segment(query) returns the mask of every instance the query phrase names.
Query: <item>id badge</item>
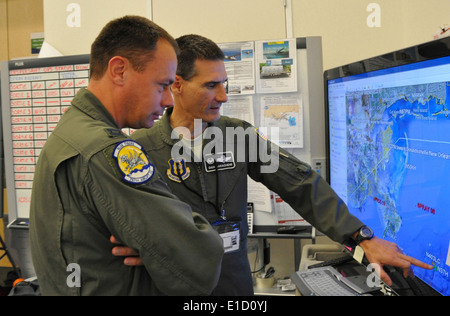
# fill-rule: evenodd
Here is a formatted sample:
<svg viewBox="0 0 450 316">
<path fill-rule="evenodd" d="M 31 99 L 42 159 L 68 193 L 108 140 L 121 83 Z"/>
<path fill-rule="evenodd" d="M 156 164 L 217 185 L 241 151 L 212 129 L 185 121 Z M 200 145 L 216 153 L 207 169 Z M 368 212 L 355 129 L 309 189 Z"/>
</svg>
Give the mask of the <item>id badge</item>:
<svg viewBox="0 0 450 316">
<path fill-rule="evenodd" d="M 229 253 L 234 252 L 239 250 L 240 246 L 240 219 L 231 219 L 229 220 L 219 219 L 212 223 L 211 222 L 212 227 L 218 232 L 223 241 L 224 251 L 225 253 Z"/>
</svg>

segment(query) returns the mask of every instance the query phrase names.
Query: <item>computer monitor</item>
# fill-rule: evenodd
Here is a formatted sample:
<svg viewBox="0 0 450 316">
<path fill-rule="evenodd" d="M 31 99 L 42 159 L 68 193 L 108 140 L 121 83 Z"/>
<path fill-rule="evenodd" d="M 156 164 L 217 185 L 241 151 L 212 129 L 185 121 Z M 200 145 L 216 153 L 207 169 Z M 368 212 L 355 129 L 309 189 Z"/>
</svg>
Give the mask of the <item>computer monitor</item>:
<svg viewBox="0 0 450 316">
<path fill-rule="evenodd" d="M 328 179 L 332 187 L 348 206 L 350 212 L 372 228 L 377 236 L 397 243 L 404 253 L 434 266 L 433 270 L 414 268 L 414 274 L 443 295 L 450 295 L 450 37 L 438 40 L 328 70 L 324 72 L 327 136 L 328 166 L 327 171 Z"/>
</svg>

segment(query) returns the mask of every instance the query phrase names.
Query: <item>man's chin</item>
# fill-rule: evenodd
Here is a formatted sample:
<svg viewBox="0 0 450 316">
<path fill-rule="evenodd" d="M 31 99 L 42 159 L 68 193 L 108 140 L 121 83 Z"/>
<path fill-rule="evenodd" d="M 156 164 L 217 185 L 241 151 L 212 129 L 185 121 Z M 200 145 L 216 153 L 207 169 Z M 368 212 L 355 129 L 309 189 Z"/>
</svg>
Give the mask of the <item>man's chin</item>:
<svg viewBox="0 0 450 316">
<path fill-rule="evenodd" d="M 153 127 L 155 122 L 153 121 L 151 122 L 146 124 L 143 128 L 148 129 Z"/>
<path fill-rule="evenodd" d="M 210 115 L 208 118 L 208 123 L 212 123 L 217 121 L 221 118 L 221 114 L 219 113 L 218 113 L 214 115 Z"/>
</svg>

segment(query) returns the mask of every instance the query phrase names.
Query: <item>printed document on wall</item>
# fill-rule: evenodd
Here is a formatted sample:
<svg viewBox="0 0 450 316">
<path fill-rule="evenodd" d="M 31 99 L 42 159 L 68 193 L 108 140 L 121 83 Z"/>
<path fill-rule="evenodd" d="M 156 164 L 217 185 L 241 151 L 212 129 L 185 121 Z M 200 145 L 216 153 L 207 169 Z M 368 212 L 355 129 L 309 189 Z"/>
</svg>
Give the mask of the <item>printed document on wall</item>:
<svg viewBox="0 0 450 316">
<path fill-rule="evenodd" d="M 275 192 L 271 192 L 273 204 L 274 211 L 277 223 L 280 225 L 293 225 L 306 226 L 310 224 L 302 218 L 290 205 L 283 201 L 281 197 Z"/>
<path fill-rule="evenodd" d="M 251 95 L 247 96 L 242 96 L 230 97 L 227 102 L 225 106 L 222 106 L 221 111 L 221 115 L 223 115 L 243 120 L 248 122 L 254 125 L 253 101 L 253 97 Z"/>
<path fill-rule="evenodd" d="M 256 81 L 257 93 L 272 93 L 297 92 L 297 60 L 296 39 L 287 40 L 269 41 L 260 41 L 255 43 L 256 65 Z"/>
<path fill-rule="evenodd" d="M 297 94 L 283 94 L 281 95 L 268 95 L 262 96 L 260 100 L 261 108 L 261 126 L 267 129 L 267 134 L 272 142 L 276 143 L 283 148 L 303 148 L 303 109 L 302 98 Z M 278 135 L 273 134 L 277 129 Z"/>
<path fill-rule="evenodd" d="M 234 43 L 228 43 L 218 44 L 225 56 L 225 66 L 228 76 L 228 94 L 231 95 L 255 94 L 255 70 L 254 47 L 254 42 L 236 42 Z"/>
<path fill-rule="evenodd" d="M 254 181 L 253 179 L 248 176 L 248 199 L 247 197 L 248 202 L 252 202 L 254 205 L 254 211 L 269 213 L 273 212 L 272 211 L 272 206 L 269 189 L 259 182 Z"/>
</svg>

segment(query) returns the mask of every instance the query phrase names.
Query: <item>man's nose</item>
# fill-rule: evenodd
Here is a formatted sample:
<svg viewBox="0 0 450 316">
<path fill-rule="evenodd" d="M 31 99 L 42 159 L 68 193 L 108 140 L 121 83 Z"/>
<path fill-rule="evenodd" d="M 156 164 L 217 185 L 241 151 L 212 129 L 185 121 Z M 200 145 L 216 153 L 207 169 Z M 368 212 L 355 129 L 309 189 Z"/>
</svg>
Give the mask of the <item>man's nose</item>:
<svg viewBox="0 0 450 316">
<path fill-rule="evenodd" d="M 226 87 L 221 85 L 218 92 L 216 96 L 216 101 L 222 103 L 226 103 L 228 100 L 227 90 Z"/>
<path fill-rule="evenodd" d="M 161 101 L 161 107 L 166 108 L 170 108 L 174 106 L 174 102 L 173 95 L 170 89 L 168 87 L 163 93 L 163 97 Z"/>
</svg>

